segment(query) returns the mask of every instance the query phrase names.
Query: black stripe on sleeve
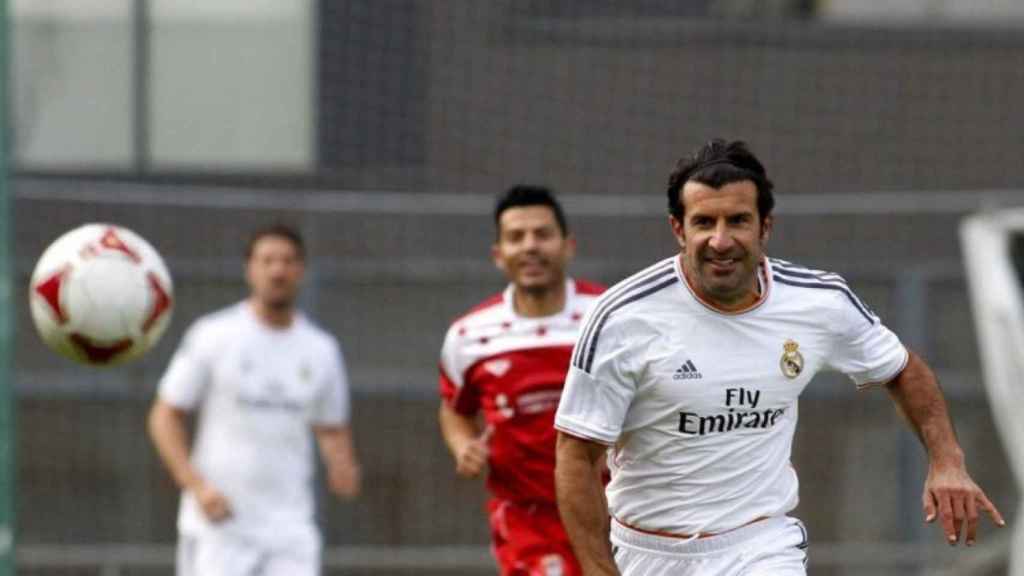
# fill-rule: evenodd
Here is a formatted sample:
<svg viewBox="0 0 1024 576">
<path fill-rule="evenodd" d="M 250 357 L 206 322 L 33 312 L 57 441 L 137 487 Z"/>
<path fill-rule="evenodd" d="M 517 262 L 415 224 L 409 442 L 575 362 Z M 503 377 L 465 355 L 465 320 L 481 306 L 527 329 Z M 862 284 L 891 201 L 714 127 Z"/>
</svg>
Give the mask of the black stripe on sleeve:
<svg viewBox="0 0 1024 576">
<path fill-rule="evenodd" d="M 585 361 L 583 369 L 584 372 L 590 373 L 594 360 L 596 348 L 601 331 L 605 323 L 612 313 L 631 303 L 644 298 L 678 282 L 678 278 L 673 270 L 671 270 L 671 277 L 645 290 L 638 292 L 634 292 L 627 296 L 617 301 L 615 305 L 607 309 L 600 317 L 590 340 L 587 346 L 587 349 L 583 357 Z"/>
<path fill-rule="evenodd" d="M 820 281 L 798 281 L 778 274 L 774 274 L 772 279 L 782 284 L 798 287 L 817 289 L 827 289 L 841 292 L 870 324 L 874 324 L 878 319 L 868 312 L 866 308 L 845 284 L 841 285 L 827 283 Z"/>
<path fill-rule="evenodd" d="M 846 284 L 846 281 L 839 275 L 834 273 L 822 271 L 816 271 L 794 267 L 775 265 L 773 271 L 787 275 L 800 278 L 815 279 L 823 281 L 834 281 Z"/>
<path fill-rule="evenodd" d="M 801 543 L 796 546 L 802 550 L 806 550 L 809 546 L 809 541 L 808 534 L 805 527 L 801 521 L 797 520 L 796 526 L 800 529 L 801 535 Z"/>
<path fill-rule="evenodd" d="M 852 298 L 862 311 L 867 312 L 874 322 L 878 320 L 877 314 L 862 300 L 856 295 L 842 276 L 833 272 L 812 269 L 782 260 L 771 258 L 772 270 L 782 275 L 799 279 L 808 279 L 839 286 L 845 289 L 848 298 Z"/>
<path fill-rule="evenodd" d="M 637 274 L 632 278 L 626 280 L 619 285 L 606 292 L 601 301 L 597 304 L 582 332 L 571 363 L 578 368 L 582 369 L 585 344 L 591 336 L 597 323 L 597 319 L 620 299 L 627 296 L 632 291 L 657 280 L 670 273 L 674 273 L 674 266 L 669 262 L 661 262 L 650 268 Z"/>
<path fill-rule="evenodd" d="M 818 271 L 813 271 L 805 269 L 801 270 L 797 270 L 776 267 L 772 270 L 781 275 L 797 279 L 807 279 L 841 287 L 845 289 L 848 297 L 854 299 L 859 307 L 877 320 L 877 314 L 858 297 L 849 286 L 845 279 L 839 275 L 834 273 Z"/>
</svg>

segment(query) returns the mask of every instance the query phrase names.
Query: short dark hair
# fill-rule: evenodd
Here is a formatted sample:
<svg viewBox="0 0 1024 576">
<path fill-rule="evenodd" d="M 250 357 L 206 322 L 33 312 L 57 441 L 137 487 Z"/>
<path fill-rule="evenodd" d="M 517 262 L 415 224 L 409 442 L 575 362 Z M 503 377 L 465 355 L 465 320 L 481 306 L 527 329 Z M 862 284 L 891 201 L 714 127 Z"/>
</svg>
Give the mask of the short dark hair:
<svg viewBox="0 0 1024 576">
<path fill-rule="evenodd" d="M 251 232 L 246 247 L 245 256 L 247 261 L 251 258 L 256 244 L 262 239 L 268 237 L 275 237 L 282 238 L 292 243 L 300 260 L 305 260 L 305 246 L 303 238 L 300 232 L 295 228 L 289 225 L 281 223 L 275 223 L 257 228 Z"/>
<path fill-rule="evenodd" d="M 688 157 L 680 158 L 669 178 L 667 192 L 669 213 L 681 221 L 684 215 L 684 207 L 680 195 L 686 181 L 695 181 L 717 189 L 727 184 L 747 180 L 754 182 L 758 192 L 757 203 L 759 215 L 762 222 L 770 215 L 775 203 L 772 191 L 774 186 L 767 176 L 765 168 L 743 141 L 727 141 L 723 139 L 713 139 L 705 144 Z"/>
<path fill-rule="evenodd" d="M 543 186 L 529 185 L 518 185 L 512 187 L 499 196 L 494 211 L 494 218 L 496 229 L 500 235 L 500 219 L 503 212 L 511 208 L 537 205 L 550 207 L 563 236 L 568 235 L 568 226 L 564 212 L 551 189 Z"/>
</svg>

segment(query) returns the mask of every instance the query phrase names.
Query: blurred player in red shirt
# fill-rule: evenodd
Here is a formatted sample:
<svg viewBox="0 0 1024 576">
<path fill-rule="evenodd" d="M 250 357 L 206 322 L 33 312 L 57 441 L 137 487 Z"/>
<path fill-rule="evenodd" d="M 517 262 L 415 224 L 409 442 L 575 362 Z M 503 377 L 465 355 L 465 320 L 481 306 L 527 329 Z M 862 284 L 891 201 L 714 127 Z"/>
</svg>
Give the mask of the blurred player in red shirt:
<svg viewBox="0 0 1024 576">
<path fill-rule="evenodd" d="M 560 520 L 556 504 L 554 477 L 556 433 L 552 425 L 572 353 L 585 314 L 604 287 L 566 277 L 565 269 L 575 252 L 575 239 L 569 234 L 563 210 L 548 188 L 516 185 L 500 197 L 495 209 L 496 241 L 491 250 L 494 263 L 511 281 L 506 289 L 478 305 L 452 324 L 445 337 L 440 360 L 440 390 L 442 398 L 439 417 L 443 437 L 453 456 L 458 475 L 475 478 L 489 468 L 487 483 L 493 548 L 502 576 L 578 576 L 582 573 Z"/>
</svg>

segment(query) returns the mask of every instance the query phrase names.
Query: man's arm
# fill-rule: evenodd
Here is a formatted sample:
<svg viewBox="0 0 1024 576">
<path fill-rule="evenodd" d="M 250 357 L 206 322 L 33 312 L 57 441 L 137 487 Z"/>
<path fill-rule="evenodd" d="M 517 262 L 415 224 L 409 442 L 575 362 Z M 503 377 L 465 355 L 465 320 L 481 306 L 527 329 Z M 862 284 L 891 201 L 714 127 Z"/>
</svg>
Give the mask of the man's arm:
<svg viewBox="0 0 1024 576">
<path fill-rule="evenodd" d="M 609 534 L 610 524 L 602 479 L 603 462 L 607 447 L 601 444 L 559 432 L 557 444 L 555 477 L 559 512 L 563 523 L 586 576 L 615 576 L 619 574 L 612 553 Z"/>
<path fill-rule="evenodd" d="M 474 416 L 466 416 L 455 411 L 442 400 L 441 405 L 437 412 L 437 418 L 441 427 L 441 434 L 455 461 L 455 472 L 460 476 L 468 478 L 476 478 L 487 466 L 487 458 L 490 453 L 487 447 L 487 441 L 490 437 L 489 428 L 481 434 L 479 425 Z"/>
<path fill-rule="evenodd" d="M 489 432 L 482 433 L 475 417 L 461 414 L 452 409 L 446 401 L 442 400 L 439 410 L 439 422 L 443 438 L 456 463 L 456 471 L 459 475 L 470 478 L 475 477 L 482 473 L 487 466 L 489 453 L 487 442 L 489 438 Z"/>
<path fill-rule="evenodd" d="M 327 473 L 328 485 L 333 494 L 344 498 L 352 498 L 359 494 L 361 483 L 361 470 L 355 454 L 350 426 L 314 426 L 313 429 Z"/>
<path fill-rule="evenodd" d="M 218 522 L 230 516 L 231 512 L 229 502 L 216 488 L 207 484 L 200 474 L 191 464 L 188 433 L 186 424 L 188 413 L 157 398 L 152 407 L 148 419 L 148 429 L 150 437 L 162 461 L 179 488 L 193 493 L 204 513 L 211 521 Z"/>
<path fill-rule="evenodd" d="M 901 373 L 886 386 L 898 409 L 921 440 L 928 453 L 929 469 L 922 496 L 926 522 L 933 522 L 938 515 L 949 543 L 954 546 L 958 541 L 966 520 L 965 540 L 968 546 L 973 545 L 976 539 L 980 505 L 999 527 L 1006 524 L 999 512 L 967 472 L 962 450 L 956 438 L 945 400 L 934 373 L 920 357 L 911 352 L 907 365 Z"/>
</svg>

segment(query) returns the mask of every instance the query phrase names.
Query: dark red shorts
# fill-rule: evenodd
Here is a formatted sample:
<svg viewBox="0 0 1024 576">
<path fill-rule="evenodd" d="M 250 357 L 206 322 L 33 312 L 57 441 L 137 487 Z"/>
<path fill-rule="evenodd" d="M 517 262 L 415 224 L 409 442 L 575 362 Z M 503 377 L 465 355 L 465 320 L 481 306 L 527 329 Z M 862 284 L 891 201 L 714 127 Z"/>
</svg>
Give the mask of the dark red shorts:
<svg viewBox="0 0 1024 576">
<path fill-rule="evenodd" d="M 497 560 L 501 576 L 582 576 L 582 571 L 573 553 L 569 539 L 561 523 L 557 508 L 552 504 L 523 504 L 502 500 L 492 499 L 488 503 L 493 550 Z"/>
</svg>

